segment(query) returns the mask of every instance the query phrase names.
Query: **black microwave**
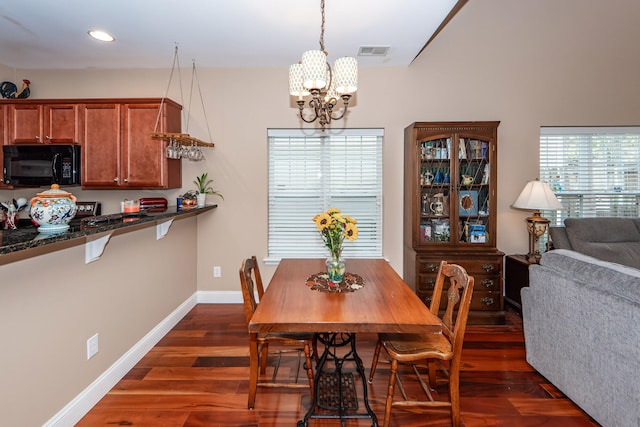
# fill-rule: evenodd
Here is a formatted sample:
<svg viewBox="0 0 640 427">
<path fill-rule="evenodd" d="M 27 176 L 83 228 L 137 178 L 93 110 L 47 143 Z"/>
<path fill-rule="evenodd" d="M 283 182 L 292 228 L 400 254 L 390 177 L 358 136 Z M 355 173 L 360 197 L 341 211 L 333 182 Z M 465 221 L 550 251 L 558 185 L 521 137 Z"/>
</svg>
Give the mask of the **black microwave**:
<svg viewBox="0 0 640 427">
<path fill-rule="evenodd" d="M 3 173 L 3 181 L 6 185 L 35 187 L 42 186 L 47 186 L 55 183 L 61 185 L 80 185 L 80 158 L 80 145 L 27 144 L 23 145 L 3 145 L 4 158 Z"/>
</svg>

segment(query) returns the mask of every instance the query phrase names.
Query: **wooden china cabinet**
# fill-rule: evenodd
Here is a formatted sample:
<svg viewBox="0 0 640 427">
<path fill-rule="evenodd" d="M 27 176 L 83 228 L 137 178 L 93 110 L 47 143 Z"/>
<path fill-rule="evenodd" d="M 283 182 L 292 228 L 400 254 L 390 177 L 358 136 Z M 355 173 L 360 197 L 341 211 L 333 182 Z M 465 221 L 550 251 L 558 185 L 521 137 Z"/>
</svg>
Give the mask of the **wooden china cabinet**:
<svg viewBox="0 0 640 427">
<path fill-rule="evenodd" d="M 405 129 L 404 200 L 404 279 L 416 292 L 426 305 L 430 305 L 431 297 L 440 261 L 444 260 L 461 265 L 476 279 L 468 322 L 478 324 L 502 324 L 505 318 L 503 294 L 503 253 L 496 248 L 497 140 L 497 129 L 500 122 L 491 122 L 416 122 Z M 446 304 L 446 298 L 442 298 L 442 309 Z"/>
</svg>

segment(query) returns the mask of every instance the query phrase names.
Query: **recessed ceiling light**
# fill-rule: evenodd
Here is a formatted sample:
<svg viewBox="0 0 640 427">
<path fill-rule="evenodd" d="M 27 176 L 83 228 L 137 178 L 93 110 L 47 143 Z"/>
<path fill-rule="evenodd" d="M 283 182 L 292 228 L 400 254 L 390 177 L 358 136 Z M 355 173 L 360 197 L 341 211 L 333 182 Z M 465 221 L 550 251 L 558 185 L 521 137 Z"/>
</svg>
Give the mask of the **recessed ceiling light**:
<svg viewBox="0 0 640 427">
<path fill-rule="evenodd" d="M 91 30 L 87 32 L 90 36 L 98 40 L 107 42 L 111 42 L 115 40 L 113 36 L 106 32 L 99 30 Z"/>
</svg>

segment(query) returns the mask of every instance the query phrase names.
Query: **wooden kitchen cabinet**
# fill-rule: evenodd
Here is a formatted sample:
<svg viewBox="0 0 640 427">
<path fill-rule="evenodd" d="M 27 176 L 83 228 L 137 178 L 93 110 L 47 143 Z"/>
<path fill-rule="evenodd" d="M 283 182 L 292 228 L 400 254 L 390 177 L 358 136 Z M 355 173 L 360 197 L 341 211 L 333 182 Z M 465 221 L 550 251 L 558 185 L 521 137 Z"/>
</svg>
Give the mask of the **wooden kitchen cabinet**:
<svg viewBox="0 0 640 427">
<path fill-rule="evenodd" d="M 4 145 L 7 139 L 6 134 L 6 105 L 0 104 L 0 141 L 3 141 L 0 145 Z M 3 168 L 4 164 L 4 159 L 2 150 L 0 152 L 0 168 Z M 4 179 L 0 179 L 0 189 L 5 188 L 11 188 L 4 183 Z M 0 178 L 4 177 L 2 175 Z"/>
<path fill-rule="evenodd" d="M 7 105 L 8 123 L 8 143 L 13 144 L 32 144 L 36 143 L 53 144 L 68 144 L 79 143 L 78 105 L 73 103 L 46 103 L 27 101 Z"/>
<path fill-rule="evenodd" d="M 165 154 L 167 141 L 151 138 L 151 133 L 181 132 L 181 106 L 173 101 L 156 99 L 131 99 L 102 104 L 87 103 L 81 106 L 83 153 L 83 163 L 82 186 L 86 188 L 181 188 L 181 161 L 167 158 Z"/>
<path fill-rule="evenodd" d="M 503 291 L 503 253 L 496 249 L 497 135 L 498 122 L 417 122 L 405 128 L 404 207 L 404 233 L 403 238 L 404 278 L 426 304 L 430 304 L 433 286 L 441 260 L 461 265 L 476 279 L 468 322 L 479 324 L 502 324 L 505 318 Z"/>
<path fill-rule="evenodd" d="M 168 141 L 151 138 L 151 133 L 181 133 L 181 106 L 169 99 L 151 98 L 115 98 L 97 99 L 0 100 L 0 112 L 4 118 L 0 123 L 0 135 L 4 144 L 80 144 L 82 159 L 81 179 L 83 188 L 108 189 L 131 189 L 180 188 L 182 184 L 181 160 L 167 158 L 165 154 Z"/>
</svg>

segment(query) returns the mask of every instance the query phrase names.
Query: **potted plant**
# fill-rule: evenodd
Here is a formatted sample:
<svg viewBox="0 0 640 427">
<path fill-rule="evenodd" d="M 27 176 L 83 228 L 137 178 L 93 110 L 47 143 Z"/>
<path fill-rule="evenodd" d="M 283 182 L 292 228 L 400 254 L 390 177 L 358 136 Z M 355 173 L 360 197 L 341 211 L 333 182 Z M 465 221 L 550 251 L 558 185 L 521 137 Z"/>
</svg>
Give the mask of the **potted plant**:
<svg viewBox="0 0 640 427">
<path fill-rule="evenodd" d="M 212 188 L 213 179 L 208 179 L 208 173 L 205 172 L 201 175 L 196 177 L 196 180 L 192 181 L 196 185 L 197 197 L 197 206 L 202 208 L 205 204 L 206 195 L 209 194 L 216 195 L 220 197 L 224 200 L 224 198 L 222 194 Z"/>
</svg>

